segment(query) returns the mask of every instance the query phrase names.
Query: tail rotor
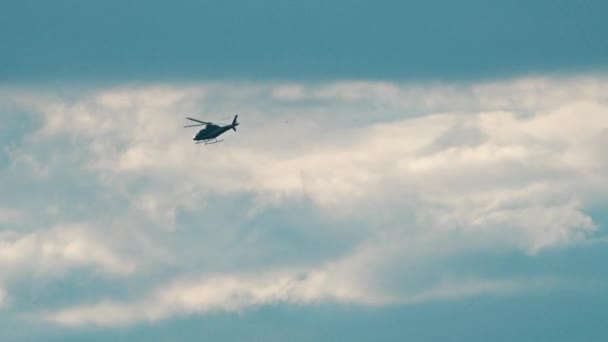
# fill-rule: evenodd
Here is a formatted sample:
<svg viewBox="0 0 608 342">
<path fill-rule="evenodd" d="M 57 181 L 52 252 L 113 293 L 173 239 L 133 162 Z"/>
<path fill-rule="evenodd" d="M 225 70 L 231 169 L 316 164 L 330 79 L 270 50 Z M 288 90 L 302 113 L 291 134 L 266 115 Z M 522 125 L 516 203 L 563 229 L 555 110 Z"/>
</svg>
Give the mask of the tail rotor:
<svg viewBox="0 0 608 342">
<path fill-rule="evenodd" d="M 238 115 L 235 115 L 234 119 L 233 120 L 231 125 L 233 130 L 236 132 L 236 126 L 240 125 L 239 124 L 237 121 Z"/>
</svg>

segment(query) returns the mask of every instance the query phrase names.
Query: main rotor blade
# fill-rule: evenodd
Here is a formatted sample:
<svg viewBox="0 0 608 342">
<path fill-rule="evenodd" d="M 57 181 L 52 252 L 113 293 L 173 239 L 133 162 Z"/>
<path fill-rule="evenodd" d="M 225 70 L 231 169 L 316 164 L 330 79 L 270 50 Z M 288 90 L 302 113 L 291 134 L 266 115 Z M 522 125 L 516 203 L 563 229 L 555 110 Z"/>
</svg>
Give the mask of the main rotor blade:
<svg viewBox="0 0 608 342">
<path fill-rule="evenodd" d="M 202 124 L 211 124 L 210 122 L 206 122 L 196 119 L 189 117 L 185 117 L 188 119 L 192 121 L 198 122 Z"/>
<path fill-rule="evenodd" d="M 207 124 L 196 124 L 194 125 L 190 125 L 184 126 L 184 128 L 191 127 L 199 126 L 203 126 Z"/>
</svg>

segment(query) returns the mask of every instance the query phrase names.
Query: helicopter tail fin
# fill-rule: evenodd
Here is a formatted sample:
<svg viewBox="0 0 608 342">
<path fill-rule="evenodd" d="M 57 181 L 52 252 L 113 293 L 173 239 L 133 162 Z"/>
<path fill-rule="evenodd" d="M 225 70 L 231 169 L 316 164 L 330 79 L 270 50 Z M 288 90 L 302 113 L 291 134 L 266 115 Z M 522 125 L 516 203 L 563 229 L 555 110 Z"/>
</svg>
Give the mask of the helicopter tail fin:
<svg viewBox="0 0 608 342">
<path fill-rule="evenodd" d="M 240 125 L 239 124 L 237 121 L 238 115 L 235 115 L 235 116 L 232 122 L 232 128 L 236 133 L 236 126 Z"/>
</svg>

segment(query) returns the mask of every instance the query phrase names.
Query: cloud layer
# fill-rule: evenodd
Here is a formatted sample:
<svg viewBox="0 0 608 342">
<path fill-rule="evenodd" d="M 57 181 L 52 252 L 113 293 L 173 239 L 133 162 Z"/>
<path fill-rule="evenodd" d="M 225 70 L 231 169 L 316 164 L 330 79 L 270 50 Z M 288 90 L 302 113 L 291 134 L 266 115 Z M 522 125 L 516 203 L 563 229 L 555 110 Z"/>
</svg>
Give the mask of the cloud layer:
<svg viewBox="0 0 608 342">
<path fill-rule="evenodd" d="M 378 82 L 341 82 L 328 84 L 216 83 L 185 85 L 139 85 L 104 88 L 49 90 L 6 88 L 0 91 L 0 107 L 10 116 L 26 116 L 28 127 L 17 126 L 3 148 L 7 162 L 0 181 L 5 190 L 0 215 L 3 231 L 0 248 L 1 279 L 10 295 L 16 283 L 31 276 L 20 270 L 76 272 L 87 268 L 142 295 L 124 292 L 125 300 L 105 298 L 64 308 L 44 308 L 34 316 L 69 326 L 91 323 L 110 326 L 218 310 L 237 310 L 275 302 L 302 303 L 325 301 L 365 304 L 412 303 L 490 293 L 512 293 L 538 282 L 509 275 L 499 279 L 470 272 L 462 265 L 441 266 L 470 255 L 494 256 L 511 252 L 529 255 L 591 238 L 599 227 L 585 209 L 607 198 L 608 159 L 602 149 L 608 142 L 608 82 L 602 77 L 581 76 L 570 78 L 529 78 L 491 83 L 456 84 L 401 84 Z M 183 130 L 184 116 L 197 116 L 210 121 L 228 121 L 238 112 L 241 123 L 238 133 L 228 132 L 222 144 L 202 147 L 191 144 L 194 131 Z"/>
</svg>

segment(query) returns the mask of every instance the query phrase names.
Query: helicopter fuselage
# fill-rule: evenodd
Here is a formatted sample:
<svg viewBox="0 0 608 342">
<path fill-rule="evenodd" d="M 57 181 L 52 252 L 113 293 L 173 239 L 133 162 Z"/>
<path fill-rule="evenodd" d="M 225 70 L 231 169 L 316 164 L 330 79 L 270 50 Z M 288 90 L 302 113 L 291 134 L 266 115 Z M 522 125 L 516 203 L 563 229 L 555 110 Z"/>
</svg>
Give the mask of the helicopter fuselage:
<svg viewBox="0 0 608 342">
<path fill-rule="evenodd" d="M 205 140 L 214 139 L 230 129 L 232 129 L 232 125 L 224 126 L 219 126 L 210 124 L 205 127 L 197 132 L 193 138 L 194 141 L 201 141 Z"/>
</svg>

